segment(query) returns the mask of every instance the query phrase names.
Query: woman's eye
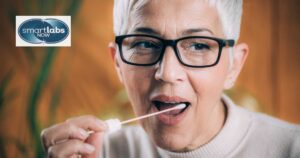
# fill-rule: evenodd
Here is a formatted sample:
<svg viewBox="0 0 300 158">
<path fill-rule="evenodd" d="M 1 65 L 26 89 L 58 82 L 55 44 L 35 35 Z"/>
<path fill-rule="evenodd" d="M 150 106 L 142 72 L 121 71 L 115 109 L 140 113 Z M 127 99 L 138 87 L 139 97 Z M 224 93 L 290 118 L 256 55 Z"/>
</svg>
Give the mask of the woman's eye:
<svg viewBox="0 0 300 158">
<path fill-rule="evenodd" d="M 207 48 L 207 50 L 211 48 L 206 44 L 200 43 L 195 43 L 193 44 L 189 47 L 195 50 L 206 50 Z"/>
<path fill-rule="evenodd" d="M 147 49 L 151 48 L 152 49 L 156 49 L 160 47 L 158 46 L 152 42 L 144 41 L 138 41 L 140 42 L 136 42 L 132 44 L 131 48 L 138 48 Z"/>
</svg>

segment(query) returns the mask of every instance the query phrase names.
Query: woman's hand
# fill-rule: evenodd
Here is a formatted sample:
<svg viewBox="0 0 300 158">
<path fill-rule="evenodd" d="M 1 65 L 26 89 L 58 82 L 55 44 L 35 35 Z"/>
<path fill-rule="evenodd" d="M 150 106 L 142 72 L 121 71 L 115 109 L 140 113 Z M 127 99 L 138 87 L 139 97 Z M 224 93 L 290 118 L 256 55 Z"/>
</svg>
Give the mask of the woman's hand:
<svg viewBox="0 0 300 158">
<path fill-rule="evenodd" d="M 76 157 L 81 154 L 85 158 L 98 158 L 101 150 L 104 131 L 107 129 L 106 123 L 93 116 L 81 116 L 79 117 L 72 118 L 62 123 L 57 124 L 45 129 L 41 133 L 42 143 L 45 150 L 49 158 L 67 158 Z M 88 131 L 94 131 L 94 134 L 89 134 Z"/>
</svg>

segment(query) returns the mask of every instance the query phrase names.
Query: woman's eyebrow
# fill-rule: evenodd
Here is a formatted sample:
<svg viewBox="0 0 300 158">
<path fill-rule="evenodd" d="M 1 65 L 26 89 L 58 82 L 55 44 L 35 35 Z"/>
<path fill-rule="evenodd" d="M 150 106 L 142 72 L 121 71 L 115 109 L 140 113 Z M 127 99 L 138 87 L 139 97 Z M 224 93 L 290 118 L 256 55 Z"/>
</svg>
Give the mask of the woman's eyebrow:
<svg viewBox="0 0 300 158">
<path fill-rule="evenodd" d="M 188 29 L 182 32 L 182 35 L 189 35 L 195 33 L 203 32 L 207 32 L 211 34 L 212 36 L 214 33 L 212 31 L 206 28 L 191 28 L 193 29 Z"/>
<path fill-rule="evenodd" d="M 142 33 L 154 35 L 160 35 L 159 32 L 155 31 L 154 29 L 146 27 L 138 27 L 136 28 L 135 28 L 134 32 L 138 33 Z"/>
<path fill-rule="evenodd" d="M 211 34 L 211 35 L 215 35 L 214 34 L 210 29 L 204 28 L 193 28 L 185 30 L 182 32 L 182 36 L 183 34 L 184 36 L 196 33 L 207 32 Z M 134 29 L 134 32 L 137 33 L 143 33 L 152 35 L 156 35 L 159 36 L 160 34 L 159 32 L 151 28 L 147 27 L 138 27 Z"/>
</svg>

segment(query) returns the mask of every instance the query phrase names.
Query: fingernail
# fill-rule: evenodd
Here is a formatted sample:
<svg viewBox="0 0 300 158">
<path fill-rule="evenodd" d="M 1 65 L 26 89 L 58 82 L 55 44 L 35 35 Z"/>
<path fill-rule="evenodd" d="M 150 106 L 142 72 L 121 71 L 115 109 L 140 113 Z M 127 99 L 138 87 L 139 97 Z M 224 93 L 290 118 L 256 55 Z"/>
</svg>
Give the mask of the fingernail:
<svg viewBox="0 0 300 158">
<path fill-rule="evenodd" d="M 104 129 L 105 131 L 108 127 L 107 124 L 105 122 L 101 121 L 99 121 L 100 128 Z"/>
<path fill-rule="evenodd" d="M 88 132 L 82 129 L 79 129 L 80 135 L 84 137 L 84 138 L 88 137 L 89 133 L 88 135 Z"/>
<path fill-rule="evenodd" d="M 91 145 L 87 144 L 85 144 L 85 147 L 89 153 L 92 153 L 95 149 L 95 147 Z"/>
</svg>

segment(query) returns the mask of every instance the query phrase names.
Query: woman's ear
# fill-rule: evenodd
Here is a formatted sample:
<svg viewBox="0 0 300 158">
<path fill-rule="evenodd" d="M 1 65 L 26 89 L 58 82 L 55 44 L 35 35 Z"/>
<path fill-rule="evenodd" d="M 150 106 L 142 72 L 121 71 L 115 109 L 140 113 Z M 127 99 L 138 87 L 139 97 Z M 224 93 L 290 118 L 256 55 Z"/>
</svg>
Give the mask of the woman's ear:
<svg viewBox="0 0 300 158">
<path fill-rule="evenodd" d="M 249 50 L 248 45 L 244 43 L 241 43 L 237 45 L 233 48 L 232 62 L 229 68 L 228 74 L 226 78 L 225 84 L 224 85 L 224 89 L 228 89 L 232 88 L 243 66 L 248 55 Z"/>
<path fill-rule="evenodd" d="M 123 83 L 123 77 L 121 69 L 119 64 L 118 55 L 117 51 L 118 51 L 117 45 L 113 42 L 110 42 L 108 48 L 109 46 L 109 49 L 111 56 L 113 60 L 114 65 L 118 75 L 120 82 Z"/>
</svg>

